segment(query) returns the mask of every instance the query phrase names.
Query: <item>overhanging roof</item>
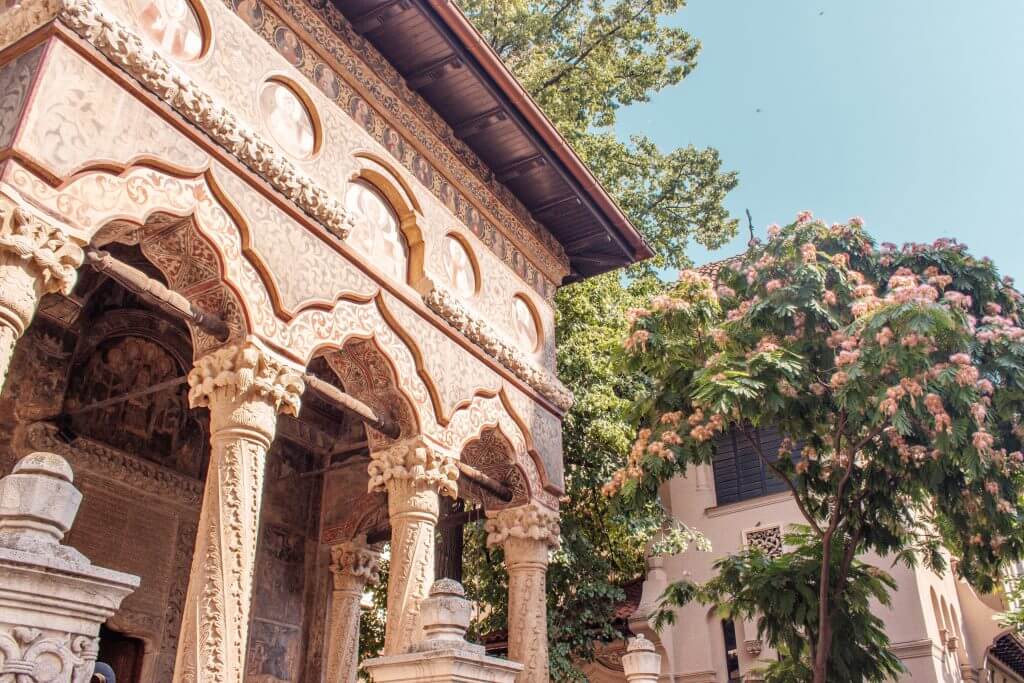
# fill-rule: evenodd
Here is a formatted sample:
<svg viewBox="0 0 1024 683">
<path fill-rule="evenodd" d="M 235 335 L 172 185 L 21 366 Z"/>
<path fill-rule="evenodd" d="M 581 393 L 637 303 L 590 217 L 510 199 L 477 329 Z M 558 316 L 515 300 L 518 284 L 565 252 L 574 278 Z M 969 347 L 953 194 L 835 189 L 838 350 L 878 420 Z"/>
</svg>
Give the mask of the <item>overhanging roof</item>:
<svg viewBox="0 0 1024 683">
<path fill-rule="evenodd" d="M 562 244 L 574 269 L 569 281 L 603 273 L 654 255 L 633 225 L 460 10 L 449 0 L 332 0 L 358 31 L 382 53 L 414 89 L 444 118 L 458 136 L 493 170 L 496 176 Z"/>
</svg>

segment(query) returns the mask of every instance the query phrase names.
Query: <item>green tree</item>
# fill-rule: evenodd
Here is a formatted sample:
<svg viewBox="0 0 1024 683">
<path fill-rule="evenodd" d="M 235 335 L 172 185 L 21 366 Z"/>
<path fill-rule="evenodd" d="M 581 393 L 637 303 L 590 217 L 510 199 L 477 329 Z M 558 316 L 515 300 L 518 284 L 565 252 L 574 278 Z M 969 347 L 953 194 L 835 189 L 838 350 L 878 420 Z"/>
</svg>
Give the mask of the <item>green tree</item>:
<svg viewBox="0 0 1024 683">
<path fill-rule="evenodd" d="M 709 247 L 719 246 L 735 234 L 736 225 L 721 204 L 726 194 L 737 185 L 736 173 L 723 172 L 717 150 L 688 147 L 664 151 L 643 135 L 622 142 L 612 131 L 620 107 L 649 101 L 654 94 L 679 83 L 695 68 L 700 43 L 683 29 L 669 26 L 669 19 L 686 6 L 683 0 L 464 0 L 458 4 L 487 40 L 649 241 L 658 256 L 642 267 L 649 272 L 658 267 L 678 268 L 687 265 L 685 250 L 691 237 Z"/>
<path fill-rule="evenodd" d="M 789 552 L 772 557 L 753 547 L 721 559 L 715 563 L 716 576 L 700 586 L 683 580 L 669 585 L 655 621 L 657 629 L 674 622 L 674 607 L 693 601 L 716 608 L 722 619 L 757 620 L 760 637 L 782 655 L 764 671 L 767 683 L 789 683 L 811 679 L 813 666 L 807 635 L 817 631 L 819 583 L 821 576 L 822 547 L 820 538 L 805 528 L 786 535 Z M 849 568 L 843 593 L 844 609 L 833 615 L 834 640 L 843 644 L 829 660 L 828 680 L 845 682 L 892 680 L 904 670 L 901 662 L 889 649 L 889 642 L 882 620 L 871 611 L 873 600 L 886 607 L 890 606 L 890 591 L 896 587 L 890 575 L 855 559 Z M 830 576 L 834 584 L 838 581 L 842 539 L 835 538 Z"/>
<path fill-rule="evenodd" d="M 1024 330 L 1020 326 L 1020 295 L 998 276 L 992 263 L 974 258 L 956 241 L 878 249 L 857 220 L 829 227 L 805 213 L 784 230 L 772 226 L 769 239 L 720 272 L 717 290 L 709 279 L 689 270 L 669 294 L 656 296 L 647 309 L 633 312 L 634 328 L 626 343 L 625 371 L 649 379 L 644 397 L 636 403 L 636 422 L 641 429 L 626 464 L 607 486 L 629 498 L 651 496 L 658 483 L 712 456 L 711 438 L 722 429 L 734 429 L 787 485 L 820 547 L 817 616 L 805 622 L 811 681 L 826 681 L 842 634 L 839 626 L 850 618 L 851 576 L 857 557 L 867 551 L 944 571 L 946 548 L 957 557 L 956 571 L 984 590 L 993 589 L 1005 565 L 1024 551 L 1019 504 L 1024 483 L 1020 405 L 1024 394 Z M 752 428 L 775 424 L 786 438 L 778 453 L 764 452 Z"/>
</svg>

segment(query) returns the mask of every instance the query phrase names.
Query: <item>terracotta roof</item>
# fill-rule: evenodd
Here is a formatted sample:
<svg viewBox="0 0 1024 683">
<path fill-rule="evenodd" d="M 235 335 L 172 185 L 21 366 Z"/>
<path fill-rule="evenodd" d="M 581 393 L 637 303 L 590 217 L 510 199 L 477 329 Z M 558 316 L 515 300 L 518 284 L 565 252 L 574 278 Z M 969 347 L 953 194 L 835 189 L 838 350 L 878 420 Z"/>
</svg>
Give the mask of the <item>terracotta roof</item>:
<svg viewBox="0 0 1024 683">
<path fill-rule="evenodd" d="M 742 262 L 745 252 L 740 254 L 715 261 L 694 268 L 697 272 L 710 278 L 716 280 L 722 268 L 728 265 L 736 265 Z"/>
<path fill-rule="evenodd" d="M 412 88 L 430 104 L 453 129 L 454 137 L 462 140 L 493 171 L 495 175 L 557 239 L 568 254 L 573 272 L 570 281 L 606 272 L 654 255 L 651 248 L 577 155 L 458 7 L 450 0 L 332 0 L 362 36 L 381 52 Z"/>
</svg>

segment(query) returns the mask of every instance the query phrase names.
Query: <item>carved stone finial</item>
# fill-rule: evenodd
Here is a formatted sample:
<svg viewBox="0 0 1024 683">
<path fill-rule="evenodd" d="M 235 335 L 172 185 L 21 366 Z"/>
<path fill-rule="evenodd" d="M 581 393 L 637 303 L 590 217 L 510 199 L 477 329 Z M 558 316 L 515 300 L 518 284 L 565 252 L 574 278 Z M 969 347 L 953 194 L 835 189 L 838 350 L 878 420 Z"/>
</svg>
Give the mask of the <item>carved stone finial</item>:
<svg viewBox="0 0 1024 683">
<path fill-rule="evenodd" d="M 465 637 L 472 615 L 472 605 L 465 597 L 465 591 L 460 583 L 451 579 L 442 579 L 435 582 L 430 589 L 429 596 L 421 602 L 421 621 L 425 637 L 413 648 L 418 651 L 449 649 L 484 652 L 483 646 L 466 643 Z"/>
<path fill-rule="evenodd" d="M 634 638 L 630 639 L 627 648 L 627 652 L 644 651 L 654 652 L 655 648 L 654 644 L 640 633 Z"/>
<path fill-rule="evenodd" d="M 388 480 L 406 481 L 419 488 L 437 486 L 439 494 L 455 498 L 458 493 L 458 469 L 452 456 L 421 438 L 414 438 L 397 444 L 389 449 L 372 452 L 368 469 L 370 480 L 367 488 L 371 492 L 386 492 Z"/>
<path fill-rule="evenodd" d="M 502 544 L 508 539 L 533 540 L 547 545 L 549 550 L 557 550 L 560 546 L 559 513 L 534 501 L 525 505 L 486 513 L 487 519 L 484 529 L 488 532 L 487 545 L 490 547 Z"/>
<path fill-rule="evenodd" d="M 36 452 L 25 457 L 15 465 L 11 474 L 0 480 L 0 547 L 3 547 L 81 561 L 85 559 L 72 549 L 63 547 L 60 543 L 76 517 L 82 498 L 81 494 L 73 485 L 73 473 L 68 463 L 60 456 L 52 453 Z"/>
<path fill-rule="evenodd" d="M 116 612 L 122 600 L 140 585 L 138 577 L 92 566 L 88 559 L 60 542 L 74 520 L 81 501 L 81 493 L 74 487 L 72 469 L 62 457 L 51 453 L 37 452 L 22 459 L 9 475 L 0 480 L 0 656 L 0 680 L 31 683 L 83 683 L 92 675 L 98 650 L 97 636 L 101 624 Z"/>
<path fill-rule="evenodd" d="M 244 343 L 222 347 L 198 359 L 188 376 L 190 406 L 195 407 L 209 407 L 215 394 L 235 402 L 260 398 L 267 400 L 277 411 L 298 415 L 304 385 L 300 374 L 249 338 Z"/>
<path fill-rule="evenodd" d="M 656 683 L 661 669 L 661 656 L 656 651 L 654 644 L 641 634 L 629 641 L 626 654 L 622 658 L 622 665 L 628 683 Z"/>
</svg>

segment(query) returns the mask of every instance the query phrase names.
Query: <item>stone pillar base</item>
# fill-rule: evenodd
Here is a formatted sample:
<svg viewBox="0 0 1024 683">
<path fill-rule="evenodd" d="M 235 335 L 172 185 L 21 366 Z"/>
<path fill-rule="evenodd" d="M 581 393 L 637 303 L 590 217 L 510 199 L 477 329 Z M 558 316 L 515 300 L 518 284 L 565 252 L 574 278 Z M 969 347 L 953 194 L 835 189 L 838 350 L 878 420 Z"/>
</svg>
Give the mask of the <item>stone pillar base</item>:
<svg viewBox="0 0 1024 683">
<path fill-rule="evenodd" d="M 116 612 L 122 600 L 139 586 L 138 577 L 94 566 L 76 550 L 59 543 L 75 518 L 82 496 L 73 485 L 73 473 L 65 460 L 51 453 L 35 453 L 22 459 L 15 467 L 12 474 L 0 480 L 0 680 L 22 683 L 86 683 L 91 678 L 98 651 L 99 626 Z"/>
<path fill-rule="evenodd" d="M 459 583 L 448 579 L 444 579 L 434 584 L 427 599 L 422 601 L 423 637 L 409 653 L 383 656 L 365 661 L 362 665 L 370 674 L 374 683 L 513 683 L 523 670 L 523 664 L 487 656 L 483 646 L 466 642 L 465 636 L 473 606 L 464 598 L 464 591 Z"/>
<path fill-rule="evenodd" d="M 506 660 L 485 656 L 482 646 L 478 652 L 468 649 L 447 649 L 388 656 L 367 660 L 363 664 L 375 683 L 417 682 L 422 683 L 513 683 L 522 669 L 522 665 Z"/>
</svg>

